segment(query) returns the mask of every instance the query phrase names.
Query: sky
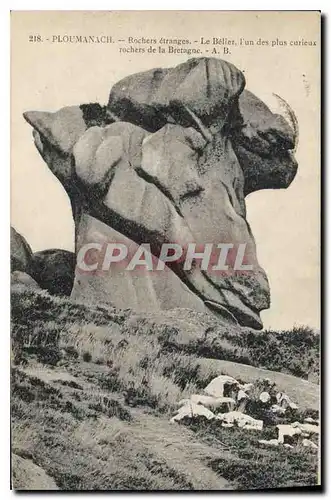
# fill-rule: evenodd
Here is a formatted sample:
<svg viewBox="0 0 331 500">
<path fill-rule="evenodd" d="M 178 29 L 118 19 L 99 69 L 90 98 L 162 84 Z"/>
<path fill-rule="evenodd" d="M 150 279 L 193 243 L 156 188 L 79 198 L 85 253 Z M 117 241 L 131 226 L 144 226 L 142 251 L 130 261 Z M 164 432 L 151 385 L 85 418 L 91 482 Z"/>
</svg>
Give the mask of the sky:
<svg viewBox="0 0 331 500">
<path fill-rule="evenodd" d="M 246 199 L 248 220 L 256 241 L 259 262 L 268 275 L 271 291 L 271 308 L 261 313 L 265 328 L 282 329 L 303 325 L 320 328 L 320 277 L 319 273 L 320 239 L 320 168 L 319 47 L 280 45 L 281 41 L 318 40 L 318 16 L 314 13 L 256 13 L 215 13 L 211 16 L 204 12 L 166 13 L 133 13 L 65 13 L 17 13 L 13 20 L 12 37 L 11 132 L 11 223 L 27 240 L 34 251 L 50 248 L 74 249 L 74 229 L 68 197 L 60 184 L 47 167 L 34 146 L 31 127 L 23 120 L 22 113 L 29 110 L 54 111 L 64 106 L 93 102 L 106 104 L 111 86 L 126 75 L 160 66 L 173 66 L 186 60 L 188 56 L 180 54 L 119 54 L 119 45 L 76 45 L 28 41 L 31 34 L 40 34 L 43 38 L 68 34 L 106 34 L 118 39 L 143 36 L 161 38 L 188 37 L 193 40 L 212 37 L 244 38 L 256 41 L 260 38 L 271 41 L 268 46 L 238 47 L 223 57 L 245 72 L 247 88 L 263 99 L 272 108 L 276 107 L 275 93 L 283 97 L 295 111 L 299 125 L 299 143 L 296 155 L 299 166 L 298 175 L 287 190 L 266 190 L 251 194 Z"/>
</svg>

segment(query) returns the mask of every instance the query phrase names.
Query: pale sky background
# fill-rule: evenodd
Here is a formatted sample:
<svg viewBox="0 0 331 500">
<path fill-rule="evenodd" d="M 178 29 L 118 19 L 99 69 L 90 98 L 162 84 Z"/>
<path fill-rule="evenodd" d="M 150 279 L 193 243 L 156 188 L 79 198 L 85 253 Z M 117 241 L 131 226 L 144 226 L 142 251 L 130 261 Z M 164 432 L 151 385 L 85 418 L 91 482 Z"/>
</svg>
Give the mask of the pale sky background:
<svg viewBox="0 0 331 500">
<path fill-rule="evenodd" d="M 311 12 L 263 12 L 181 12 L 89 13 L 77 12 L 14 13 L 12 29 L 12 111 L 11 128 L 12 140 L 11 163 L 12 167 L 11 214 L 12 225 L 26 238 L 34 251 L 53 247 L 74 250 L 73 224 L 68 197 L 61 185 L 51 173 L 34 146 L 31 127 L 23 120 L 22 113 L 28 110 L 41 110 L 54 111 L 64 106 L 92 102 L 107 103 L 110 87 L 125 75 L 159 66 L 173 66 L 195 56 L 163 54 L 149 54 L 119 55 L 118 48 L 129 44 L 120 43 L 99 45 L 35 43 L 29 42 L 29 35 L 38 34 L 45 38 L 63 34 L 112 35 L 115 40 L 129 37 L 168 38 L 180 37 L 195 40 L 213 37 L 278 40 L 276 47 L 233 47 L 229 55 L 218 55 L 245 71 L 246 87 L 273 107 L 276 102 L 271 93 L 280 94 L 295 110 L 300 128 L 299 146 L 296 155 L 299 165 L 298 175 L 287 190 L 267 190 L 254 193 L 246 198 L 249 222 L 256 240 L 259 262 L 267 272 L 271 289 L 271 308 L 261 314 L 265 328 L 288 328 L 303 324 L 318 328 L 320 321 L 320 283 L 319 279 L 320 231 L 320 126 L 319 14 Z M 317 47 L 284 47 L 279 41 L 302 40 L 317 40 Z M 190 47 L 202 47 L 193 43 Z"/>
</svg>

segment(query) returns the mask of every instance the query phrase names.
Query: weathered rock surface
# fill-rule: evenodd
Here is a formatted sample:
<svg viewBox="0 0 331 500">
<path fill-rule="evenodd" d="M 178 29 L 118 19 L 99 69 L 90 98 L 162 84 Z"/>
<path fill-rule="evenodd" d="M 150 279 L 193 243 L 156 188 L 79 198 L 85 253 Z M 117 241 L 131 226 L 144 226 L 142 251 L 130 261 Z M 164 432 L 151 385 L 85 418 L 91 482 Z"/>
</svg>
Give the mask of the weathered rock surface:
<svg viewBox="0 0 331 500">
<path fill-rule="evenodd" d="M 266 105 L 251 92 L 244 90 L 238 101 L 238 115 L 234 121 L 235 125 L 231 132 L 231 140 L 234 150 L 244 174 L 245 179 L 244 192 L 245 196 L 252 192 L 263 189 L 272 189 L 287 188 L 293 180 L 297 171 L 297 164 L 292 152 L 296 146 L 298 131 L 296 120 L 292 110 L 288 109 L 290 116 L 293 120 L 292 127 L 283 116 L 272 113 Z"/>
<path fill-rule="evenodd" d="M 85 273 L 76 268 L 74 284 L 71 296 L 74 300 L 84 298 L 93 303 L 110 303 L 122 308 L 130 307 L 138 311 L 153 311 L 161 309 L 186 308 L 203 312 L 205 308 L 203 301 L 186 286 L 177 275 L 169 269 L 162 273 L 158 272 L 150 272 L 144 269 L 140 269 L 134 273 L 125 271 L 125 266 L 111 266 L 107 272 L 99 271 Z M 84 213 L 80 218 L 78 228 L 77 247 L 81 249 L 85 242 L 96 242 L 102 244 L 109 241 L 126 244 L 131 254 L 135 252 L 138 247 L 137 243 L 96 218 Z M 124 216 L 117 219 L 124 224 Z M 131 198 L 134 204 L 136 198 Z M 138 232 L 139 226 L 136 226 Z M 146 206 L 146 214 L 148 210 Z"/>
<path fill-rule="evenodd" d="M 147 123 L 146 129 L 154 132 L 167 123 L 174 121 L 185 127 L 196 124 L 196 116 L 208 126 L 212 125 L 221 128 L 233 102 L 239 96 L 245 85 L 244 75 L 233 65 L 223 60 L 212 58 L 193 58 L 173 68 L 152 70 L 127 77 L 114 85 L 110 93 L 108 104 L 108 108 L 119 116 L 121 120 L 135 123 L 141 126 Z"/>
<path fill-rule="evenodd" d="M 31 248 L 23 236 L 18 233 L 12 226 L 11 228 L 11 236 L 10 240 L 11 248 L 11 272 L 18 271 L 29 273 L 31 264 L 32 256 L 32 252 Z"/>
<path fill-rule="evenodd" d="M 21 285 L 32 288 L 36 289 L 40 289 L 40 287 L 36 281 L 28 274 L 24 272 L 20 271 L 15 271 L 11 273 L 11 286 Z"/>
<path fill-rule="evenodd" d="M 76 268 L 72 297 L 108 302 L 119 307 L 131 307 L 139 311 L 180 307 L 187 307 L 201 311 L 207 310 L 245 326 L 261 329 L 260 311 L 269 307 L 269 286 L 265 271 L 258 265 L 254 239 L 246 219 L 245 195 L 259 189 L 287 187 L 295 175 L 297 166 L 291 152 L 296 142 L 296 130 L 282 116 L 273 114 L 265 104 L 248 91 L 244 91 L 245 79 L 241 71 L 228 62 L 212 58 L 194 58 L 173 68 L 152 70 L 125 78 L 112 87 L 107 108 L 94 104 L 64 108 L 55 113 L 29 112 L 23 115 L 34 128 L 36 146 L 51 170 L 63 184 L 71 200 L 76 230 L 76 254 L 87 243 L 125 242 L 132 248 L 143 243 L 150 243 L 153 257 L 157 260 L 162 243 L 175 243 L 186 249 L 191 241 L 201 248 L 207 243 L 247 244 L 243 263 L 254 266 L 252 271 L 240 274 L 233 272 L 233 256 L 229 256 L 230 272 L 223 274 L 196 265 L 185 271 L 182 260 L 175 262 L 162 273 L 129 272 L 117 265 L 108 273 L 97 272 L 83 274 Z"/>
<path fill-rule="evenodd" d="M 22 285 L 34 288 L 42 288 L 47 290 L 52 294 L 69 296 L 73 285 L 76 259 L 74 253 L 60 249 L 49 249 L 33 253 L 27 241 L 11 226 L 11 286 Z"/>
<path fill-rule="evenodd" d="M 221 97 L 222 89 L 230 83 L 232 106 L 229 122 L 231 141 L 245 175 L 245 195 L 260 189 L 277 188 L 286 188 L 292 182 L 297 170 L 297 164 L 289 150 L 294 150 L 296 141 L 296 132 L 283 117 L 274 113 L 254 94 L 243 88 L 245 81 L 242 73 L 228 63 L 214 59 L 193 59 L 175 68 L 165 69 L 160 68 L 129 76 L 114 85 L 110 93 L 108 104 L 109 109 L 122 120 L 134 123 L 152 132 L 159 130 L 167 123 L 177 122 L 187 126 L 197 126 L 194 116 L 198 116 L 207 127 L 213 120 L 214 115 L 212 109 L 216 110 L 217 117 L 212 127 L 220 128 L 219 117 L 225 110 L 220 105 L 225 99 Z M 185 97 L 180 101 L 180 111 L 174 120 L 172 113 L 174 108 L 179 107 L 179 99 L 176 100 L 177 90 L 189 78 L 195 78 L 193 95 L 189 93 L 192 102 L 187 103 L 186 111 L 183 112 Z M 196 102 L 205 102 L 205 107 L 197 108 Z M 187 107 L 194 114 L 189 116 Z M 200 94 L 195 96 L 195 91 Z M 238 97 L 237 103 L 234 97 Z M 162 102 L 168 104 L 162 106 Z M 162 98 L 162 94 L 167 96 Z"/>
<path fill-rule="evenodd" d="M 70 295 L 72 288 L 74 279 L 75 261 L 75 254 L 66 250 L 58 249 L 48 249 L 39 252 L 35 252 L 32 257 L 32 275 L 41 288 L 48 290 L 51 294 L 60 295 Z"/>
</svg>

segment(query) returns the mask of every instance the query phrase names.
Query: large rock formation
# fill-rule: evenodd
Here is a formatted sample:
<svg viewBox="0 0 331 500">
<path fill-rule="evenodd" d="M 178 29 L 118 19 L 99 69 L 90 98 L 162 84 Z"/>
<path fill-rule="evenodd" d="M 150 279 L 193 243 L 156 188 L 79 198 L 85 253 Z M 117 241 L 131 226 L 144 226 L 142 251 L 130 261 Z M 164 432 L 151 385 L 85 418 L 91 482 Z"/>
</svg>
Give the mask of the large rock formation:
<svg viewBox="0 0 331 500">
<path fill-rule="evenodd" d="M 245 90 L 245 79 L 241 71 L 228 62 L 212 58 L 196 58 L 170 69 L 156 69 L 124 78 L 111 89 L 108 105 L 91 104 L 64 108 L 55 113 L 32 111 L 23 115 L 33 127 L 36 147 L 54 174 L 63 184 L 71 200 L 76 232 L 76 254 L 88 243 L 104 246 L 108 242 L 126 244 L 131 255 L 143 243 L 148 243 L 156 265 L 162 244 L 175 243 L 186 249 L 192 241 L 198 249 L 203 249 L 206 243 L 227 243 L 234 246 L 228 257 L 229 270 L 224 273 L 209 268 L 203 269 L 196 261 L 189 271 L 181 258 L 167 266 L 164 271 L 129 271 L 118 264 L 105 273 L 100 266 L 92 272 L 82 272 L 77 267 L 72 297 L 112 303 L 119 307 L 131 307 L 139 311 L 180 307 L 187 307 L 198 310 L 209 309 L 223 318 L 254 328 L 262 328 L 259 312 L 269 307 L 269 289 L 267 277 L 257 260 L 254 239 L 246 219 L 245 195 L 260 189 L 288 187 L 296 174 L 297 166 L 292 154 L 296 144 L 296 124 L 293 112 L 287 107 L 288 121 L 282 116 L 272 113 L 266 105 L 251 93 Z M 250 271 L 237 273 L 232 266 L 239 244 L 246 244 L 244 263 L 253 267 Z"/>
</svg>

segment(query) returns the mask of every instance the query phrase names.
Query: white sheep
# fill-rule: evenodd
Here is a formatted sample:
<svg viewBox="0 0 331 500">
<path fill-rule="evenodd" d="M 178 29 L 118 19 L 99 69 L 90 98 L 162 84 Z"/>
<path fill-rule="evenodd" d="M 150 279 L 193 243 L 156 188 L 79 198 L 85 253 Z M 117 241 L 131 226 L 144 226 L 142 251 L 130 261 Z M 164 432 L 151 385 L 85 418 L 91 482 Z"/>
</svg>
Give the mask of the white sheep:
<svg viewBox="0 0 331 500">
<path fill-rule="evenodd" d="M 312 449 L 318 449 L 318 447 L 315 443 L 308 439 L 303 439 L 301 444 L 305 447 L 308 447 Z"/>
<path fill-rule="evenodd" d="M 284 438 L 287 436 L 292 437 L 297 434 L 300 435 L 302 432 L 300 428 L 298 427 L 293 427 L 293 424 L 289 425 L 290 424 L 279 424 L 277 425 L 278 431 L 278 440 L 280 443 L 284 443 Z"/>
<path fill-rule="evenodd" d="M 170 419 L 171 423 L 182 420 L 186 417 L 192 418 L 198 416 L 203 416 L 210 420 L 216 417 L 215 416 L 214 413 L 200 404 L 196 404 L 190 401 L 187 403 L 178 410 L 176 415 Z"/>
<path fill-rule="evenodd" d="M 315 425 L 308 423 L 293 422 L 295 423 L 291 424 L 294 428 L 298 428 L 304 433 L 310 434 L 314 433 L 319 434 L 320 432 L 320 427 L 317 425 Z"/>
<path fill-rule="evenodd" d="M 283 408 L 285 409 L 289 407 L 289 408 L 294 409 L 298 409 L 298 407 L 285 393 L 281 392 L 278 392 L 276 396 L 277 404 Z"/>
<path fill-rule="evenodd" d="M 235 379 L 232 377 L 225 375 L 220 375 L 212 380 L 206 387 L 204 390 L 207 394 L 216 397 L 223 397 L 224 395 L 224 386 L 227 385 L 239 386 L 239 382 Z"/>
<path fill-rule="evenodd" d="M 220 413 L 215 417 L 223 422 L 232 424 L 237 423 L 238 427 L 249 430 L 251 429 L 258 430 L 263 430 L 263 420 L 257 420 L 250 416 L 239 411 L 233 411 L 226 413 Z"/>
</svg>

